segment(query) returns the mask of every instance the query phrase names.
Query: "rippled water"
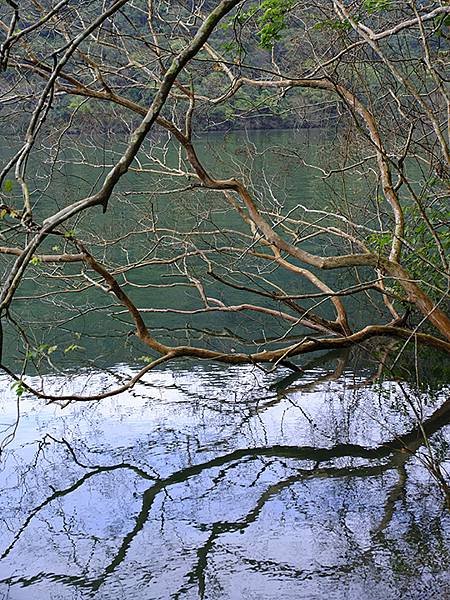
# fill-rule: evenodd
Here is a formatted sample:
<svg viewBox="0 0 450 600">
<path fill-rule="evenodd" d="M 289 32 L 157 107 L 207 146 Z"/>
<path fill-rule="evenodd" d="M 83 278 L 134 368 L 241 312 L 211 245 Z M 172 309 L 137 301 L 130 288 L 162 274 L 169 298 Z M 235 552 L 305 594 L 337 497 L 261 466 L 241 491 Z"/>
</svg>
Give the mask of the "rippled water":
<svg viewBox="0 0 450 600">
<path fill-rule="evenodd" d="M 336 360 L 327 367 L 315 367 L 295 377 L 288 372 L 266 373 L 254 367 L 225 368 L 184 363 L 148 375 L 129 393 L 99 402 L 73 404 L 63 408 L 23 396 L 20 403 L 20 419 L 16 419 L 17 404 L 6 380 L 0 398 L 1 429 L 4 446 L 0 468 L 0 598 L 15 600 L 95 598 L 100 599 L 170 598 L 247 599 L 303 598 L 308 599 L 438 599 L 450 597 L 450 517 L 431 464 L 444 473 L 450 466 L 448 456 L 450 408 L 447 388 L 431 395 L 396 382 L 372 383 L 370 369 L 356 373 Z M 46 379 L 47 389 L 94 390 L 115 383 L 134 369 L 122 363 L 106 373 L 92 370 Z M 6 428 L 16 422 L 16 430 Z"/>
</svg>

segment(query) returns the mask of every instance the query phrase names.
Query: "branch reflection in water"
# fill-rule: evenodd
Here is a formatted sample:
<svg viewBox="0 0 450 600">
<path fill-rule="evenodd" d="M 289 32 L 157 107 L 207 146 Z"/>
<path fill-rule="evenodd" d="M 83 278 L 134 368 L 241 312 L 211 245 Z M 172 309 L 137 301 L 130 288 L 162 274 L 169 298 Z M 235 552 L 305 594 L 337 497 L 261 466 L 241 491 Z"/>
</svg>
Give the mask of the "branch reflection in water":
<svg viewBox="0 0 450 600">
<path fill-rule="evenodd" d="M 29 397 L 21 398 L 19 419 L 12 391 L 5 389 L 1 395 L 3 451 L 1 456 L 0 589 L 4 598 L 159 598 L 319 598 L 326 594 L 334 598 L 435 598 L 450 591 L 447 572 L 450 565 L 449 516 L 446 507 L 446 451 L 449 441 L 450 403 L 446 386 L 430 393 L 386 377 L 382 383 L 383 364 L 371 363 L 363 352 L 356 366 L 354 352 L 331 352 L 302 365 L 298 372 L 284 376 L 248 366 L 229 368 L 179 365 L 151 373 L 130 393 L 101 402 L 72 404 L 62 410 Z M 120 364 L 110 372 L 75 373 L 69 381 L 74 393 L 87 386 L 91 390 L 130 375 L 131 367 Z M 55 378 L 45 383 L 56 390 L 62 383 Z M 379 355 L 383 363 L 390 351 L 387 345 Z"/>
</svg>

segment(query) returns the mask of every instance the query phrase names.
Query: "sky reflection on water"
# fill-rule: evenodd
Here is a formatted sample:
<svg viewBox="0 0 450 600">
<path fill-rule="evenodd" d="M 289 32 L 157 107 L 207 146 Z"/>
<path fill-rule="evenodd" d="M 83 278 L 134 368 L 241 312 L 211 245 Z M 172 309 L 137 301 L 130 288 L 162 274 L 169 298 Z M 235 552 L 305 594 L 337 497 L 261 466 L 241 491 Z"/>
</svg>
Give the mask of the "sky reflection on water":
<svg viewBox="0 0 450 600">
<path fill-rule="evenodd" d="M 430 450 L 441 469 L 448 469 L 449 413 L 448 388 L 432 395 L 406 387 L 406 399 L 397 382 L 363 385 L 368 374 L 346 370 L 335 380 L 332 369 L 314 368 L 294 381 L 250 367 L 228 368 L 185 365 L 148 374 L 130 393 L 99 402 L 72 404 L 63 409 L 24 396 L 20 403 L 20 419 L 14 439 L 5 447 L 0 464 L 0 598 L 7 600 L 96 598 L 100 599 L 165 598 L 251 599 L 298 598 L 436 599 L 450 597 L 450 520 L 441 492 L 426 463 Z M 49 389 L 96 390 L 133 370 L 122 363 L 109 373 L 90 371 L 46 380 Z M 1 381 L 1 429 L 15 421 L 16 403 L 5 379 Z M 412 407 L 423 414 L 426 432 L 433 435 L 430 449 L 425 448 Z"/>
</svg>

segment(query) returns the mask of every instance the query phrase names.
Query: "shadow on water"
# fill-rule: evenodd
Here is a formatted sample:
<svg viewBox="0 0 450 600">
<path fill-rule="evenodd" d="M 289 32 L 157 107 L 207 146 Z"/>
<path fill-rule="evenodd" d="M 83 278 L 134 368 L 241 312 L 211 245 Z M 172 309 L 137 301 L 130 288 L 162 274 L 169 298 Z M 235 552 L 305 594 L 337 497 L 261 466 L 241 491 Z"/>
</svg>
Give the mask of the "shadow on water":
<svg viewBox="0 0 450 600">
<path fill-rule="evenodd" d="M 130 395 L 107 403 L 68 407 L 63 413 L 55 406 L 37 406 L 32 399 L 25 399 L 16 437 L 3 454 L 0 475 L 3 481 L 0 527 L 0 599 L 57 598 L 323 598 L 444 598 L 449 589 L 450 545 L 448 535 L 449 518 L 442 499 L 447 493 L 445 474 L 450 402 L 444 393 L 431 396 L 392 381 L 374 384 L 380 367 L 356 374 L 349 369 L 349 353 L 327 353 L 281 379 L 250 368 L 155 373 Z M 232 377 L 244 393 L 238 400 L 233 394 Z M 5 391 L 2 403 L 8 407 L 12 400 Z M 231 406 L 225 412 L 217 409 L 226 400 Z"/>
</svg>

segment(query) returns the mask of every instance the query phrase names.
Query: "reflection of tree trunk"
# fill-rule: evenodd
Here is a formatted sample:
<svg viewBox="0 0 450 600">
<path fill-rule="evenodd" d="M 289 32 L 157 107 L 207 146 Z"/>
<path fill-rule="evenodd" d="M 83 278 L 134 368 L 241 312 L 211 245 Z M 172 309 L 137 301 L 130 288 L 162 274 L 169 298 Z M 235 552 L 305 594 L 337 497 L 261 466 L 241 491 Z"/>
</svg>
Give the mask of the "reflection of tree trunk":
<svg viewBox="0 0 450 600">
<path fill-rule="evenodd" d="M 380 536 L 382 533 L 390 523 L 394 515 L 396 503 L 405 495 L 405 487 L 407 479 L 407 473 L 404 464 L 400 464 L 397 466 L 398 480 L 392 487 L 386 500 L 384 508 L 384 514 L 380 524 L 371 532 L 375 536 Z M 406 462 L 408 455 L 404 454 L 404 462 Z"/>
<path fill-rule="evenodd" d="M 324 448 L 285 446 L 276 446 L 240 449 L 197 465 L 189 466 L 156 483 L 144 493 L 141 511 L 137 518 L 135 527 L 125 538 L 115 558 L 105 570 L 105 576 L 111 573 L 124 559 L 131 542 L 143 527 L 148 517 L 156 495 L 170 486 L 185 482 L 207 470 L 223 466 L 245 458 L 256 459 L 264 457 L 305 460 L 314 460 L 317 466 L 311 470 L 301 469 L 300 474 L 284 482 L 279 482 L 264 492 L 254 510 L 249 515 L 257 514 L 259 505 L 263 505 L 270 496 L 288 485 L 305 477 L 356 476 L 360 477 L 378 475 L 396 464 L 395 459 L 387 465 L 340 468 L 317 468 L 318 464 L 342 457 L 366 458 L 375 460 L 385 458 L 393 454 L 398 456 L 403 464 L 406 456 L 416 451 L 424 442 L 422 430 L 428 437 L 450 422 L 450 399 L 418 427 L 405 434 L 374 448 L 368 448 L 352 444 L 340 444 L 328 449 Z M 94 587 L 98 589 L 105 579 L 103 575 Z"/>
<path fill-rule="evenodd" d="M 406 459 L 425 443 L 424 434 L 429 437 L 450 422 L 450 398 L 419 426 L 407 433 L 373 448 L 368 448 L 355 444 L 339 444 L 330 448 L 317 448 L 309 446 L 287 446 L 279 445 L 239 449 L 204 462 L 186 467 L 162 479 L 156 479 L 139 468 L 127 463 L 96 467 L 66 489 L 56 491 L 32 511 L 19 529 L 12 542 L 3 553 L 0 559 L 4 559 L 12 550 L 34 517 L 54 500 L 68 495 L 74 491 L 97 474 L 122 469 L 130 469 L 145 480 L 154 480 L 153 485 L 144 492 L 141 509 L 136 519 L 134 527 L 124 538 L 113 559 L 105 569 L 102 576 L 87 585 L 93 589 L 99 589 L 106 579 L 124 560 L 132 542 L 145 525 L 157 495 L 171 486 L 184 483 L 204 472 L 244 460 L 256 460 L 264 457 L 308 461 L 313 461 L 317 464 L 314 469 L 297 469 L 296 481 L 306 477 L 331 477 L 356 476 L 360 477 L 378 475 L 389 469 L 403 465 Z M 337 468 L 331 467 L 319 468 L 320 463 L 343 457 L 363 458 L 369 460 L 378 460 L 391 456 L 390 462 L 382 465 Z M 74 451 L 66 441 L 61 441 L 69 448 L 69 452 L 78 464 Z M 283 482 L 269 488 L 274 490 L 283 488 Z"/>
<path fill-rule="evenodd" d="M 350 355 L 350 348 L 345 348 L 341 351 L 331 351 L 304 366 L 298 373 L 294 373 L 272 385 L 271 387 L 277 390 L 277 394 L 284 396 L 288 393 L 299 391 L 308 392 L 315 390 L 322 382 L 337 381 L 343 375 L 344 371 L 348 364 L 348 360 Z M 322 365 L 334 359 L 337 363 L 335 369 L 331 372 L 325 372 L 321 375 L 319 375 L 312 381 L 293 386 L 292 384 L 305 376 L 308 370 L 314 367 Z"/>
</svg>

